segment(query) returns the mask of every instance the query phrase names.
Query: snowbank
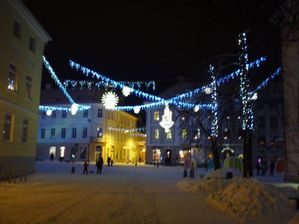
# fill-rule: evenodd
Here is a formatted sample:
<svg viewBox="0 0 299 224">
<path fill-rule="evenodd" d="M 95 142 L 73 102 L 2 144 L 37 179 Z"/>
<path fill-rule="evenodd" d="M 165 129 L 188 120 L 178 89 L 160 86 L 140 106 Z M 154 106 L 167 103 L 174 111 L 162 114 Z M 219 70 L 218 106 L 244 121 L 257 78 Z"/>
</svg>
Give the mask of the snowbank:
<svg viewBox="0 0 299 224">
<path fill-rule="evenodd" d="M 222 178 L 226 175 L 226 170 L 216 170 L 202 179 L 184 184 L 180 183 L 179 186 L 185 190 L 192 189 L 197 189 L 198 192 L 208 193 L 206 201 L 211 205 L 221 210 L 227 214 L 240 218 L 246 222 L 252 222 L 266 220 L 277 221 L 274 223 L 287 223 L 292 217 L 296 211 L 295 208 L 295 202 L 289 200 L 289 197 L 299 193 L 295 189 L 288 187 L 276 187 L 272 185 L 262 183 L 255 179 L 247 179 L 240 177 L 236 177 L 232 179 L 228 179 Z M 298 223 L 298 218 L 292 223 Z M 192 187 L 187 185 L 193 185 Z"/>
</svg>

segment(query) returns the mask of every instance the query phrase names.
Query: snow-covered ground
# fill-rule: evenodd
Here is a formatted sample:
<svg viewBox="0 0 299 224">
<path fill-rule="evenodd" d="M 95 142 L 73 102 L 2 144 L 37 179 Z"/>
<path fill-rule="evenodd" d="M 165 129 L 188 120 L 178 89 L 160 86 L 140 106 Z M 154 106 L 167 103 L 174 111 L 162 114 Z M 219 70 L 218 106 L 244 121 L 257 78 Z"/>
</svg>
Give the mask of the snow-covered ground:
<svg viewBox="0 0 299 224">
<path fill-rule="evenodd" d="M 104 166 L 102 175 L 96 175 L 94 163 L 89 167 L 92 172 L 87 175 L 82 175 L 83 163 L 64 163 L 44 161 L 36 163 L 36 174 L 27 177 L 27 182 L 22 182 L 18 178 L 15 183 L 0 182 L 0 223 L 117 223 L 121 224 L 132 223 L 148 224 L 155 223 L 201 223 L 241 223 L 242 219 L 217 209 L 212 203 L 207 203 L 209 193 L 198 190 L 198 183 L 203 183 L 201 176 L 207 175 L 207 171 L 203 169 L 197 169 L 195 179 L 182 178 L 183 167 L 155 167 L 147 165 L 130 166 L 123 164 L 117 164 L 111 167 Z M 282 184 L 280 175 L 269 180 Z M 262 217 L 252 219 L 253 223 L 261 223 Z M 285 223 L 283 222 L 276 222 L 267 216 L 267 221 L 274 223 Z M 76 173 L 71 173 L 71 166 L 75 167 Z M 268 181 L 269 177 L 261 177 L 263 181 Z M 291 215 L 295 214 L 295 207 Z"/>
</svg>

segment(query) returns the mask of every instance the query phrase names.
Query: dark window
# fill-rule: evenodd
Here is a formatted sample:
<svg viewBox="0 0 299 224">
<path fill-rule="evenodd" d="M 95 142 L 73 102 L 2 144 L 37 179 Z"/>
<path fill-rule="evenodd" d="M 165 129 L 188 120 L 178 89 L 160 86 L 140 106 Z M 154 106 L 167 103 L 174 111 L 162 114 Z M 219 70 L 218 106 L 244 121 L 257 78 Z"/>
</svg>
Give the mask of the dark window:
<svg viewBox="0 0 299 224">
<path fill-rule="evenodd" d="M 47 129 L 43 128 L 41 130 L 41 139 L 45 139 L 46 130 Z"/>
<path fill-rule="evenodd" d="M 72 128 L 72 138 L 76 138 L 76 128 Z"/>
<path fill-rule="evenodd" d="M 66 118 L 67 116 L 67 111 L 62 111 L 62 118 Z"/>
<path fill-rule="evenodd" d="M 29 121 L 26 119 L 24 120 L 23 120 L 22 135 L 22 142 L 27 142 L 28 136 Z"/>
<path fill-rule="evenodd" d="M 98 109 L 98 115 L 97 113 L 98 118 L 102 118 L 102 109 Z"/>
<path fill-rule="evenodd" d="M 33 52 L 35 53 L 36 49 L 36 39 L 32 37 L 30 37 L 29 42 L 29 49 Z"/>
<path fill-rule="evenodd" d="M 66 128 L 62 128 L 61 131 L 61 138 L 65 138 L 66 134 Z"/>
<path fill-rule="evenodd" d="M 97 137 L 102 137 L 102 128 L 99 128 L 98 126 L 97 131 Z"/>
<path fill-rule="evenodd" d="M 83 128 L 82 138 L 87 138 L 87 128 Z"/>
<path fill-rule="evenodd" d="M 13 126 L 13 115 L 11 114 L 5 114 L 4 121 L 3 138 L 3 140 L 8 142 L 12 142 Z"/>
<path fill-rule="evenodd" d="M 21 37 L 21 27 L 20 23 L 19 23 L 16 21 L 14 21 L 13 29 L 13 33 L 16 37 L 20 39 Z"/>
<path fill-rule="evenodd" d="M 26 76 L 25 92 L 25 94 L 26 98 L 31 100 L 32 98 L 32 78 L 30 76 Z"/>
<path fill-rule="evenodd" d="M 55 128 L 52 128 L 51 131 L 51 137 L 55 137 Z"/>
<path fill-rule="evenodd" d="M 12 64 L 9 64 L 8 82 L 8 87 L 7 87 L 8 89 L 13 91 L 17 91 L 17 79 L 16 66 Z"/>
<path fill-rule="evenodd" d="M 52 111 L 51 117 L 54 118 L 56 118 L 56 111 Z"/>
<path fill-rule="evenodd" d="M 84 118 L 88 117 L 88 110 L 84 110 L 83 113 L 83 117 L 86 117 Z"/>
<path fill-rule="evenodd" d="M 257 122 L 258 128 L 263 129 L 265 128 L 265 120 L 264 116 L 258 116 L 257 118 Z"/>
<path fill-rule="evenodd" d="M 274 129 L 278 128 L 278 125 L 277 116 L 270 116 L 270 125 L 272 129 Z"/>
</svg>

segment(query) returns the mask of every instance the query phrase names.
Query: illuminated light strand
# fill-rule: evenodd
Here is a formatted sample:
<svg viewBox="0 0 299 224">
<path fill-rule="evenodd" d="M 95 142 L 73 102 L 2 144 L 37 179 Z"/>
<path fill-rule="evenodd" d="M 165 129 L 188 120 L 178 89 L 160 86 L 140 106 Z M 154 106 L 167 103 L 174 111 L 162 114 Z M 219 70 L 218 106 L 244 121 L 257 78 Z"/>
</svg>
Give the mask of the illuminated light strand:
<svg viewBox="0 0 299 224">
<path fill-rule="evenodd" d="M 212 114 L 211 131 L 211 136 L 216 137 L 218 136 L 218 111 L 217 94 L 217 86 L 215 72 L 214 66 L 210 65 L 209 68 L 209 72 L 211 75 L 212 82 L 211 83 L 211 87 L 212 93 L 211 91 L 212 106 L 213 104 L 212 110 Z"/>
<path fill-rule="evenodd" d="M 64 87 L 63 85 L 58 78 L 58 77 L 48 61 L 47 60 L 45 56 L 43 56 L 43 63 L 46 68 L 50 73 L 51 74 L 51 78 L 53 79 L 60 89 L 64 94 L 67 98 L 71 104 L 76 104 L 74 100 L 72 98 L 68 93 Z M 91 107 L 89 106 L 85 106 L 77 104 L 78 105 L 78 109 L 81 110 L 89 109 Z"/>
<path fill-rule="evenodd" d="M 139 97 L 143 97 L 145 99 L 153 101 L 158 101 L 156 106 L 161 106 L 160 101 L 165 102 L 161 105 L 163 105 L 166 103 L 170 104 L 174 104 L 175 101 L 180 101 L 185 98 L 189 98 L 196 94 L 202 93 L 207 86 L 210 86 L 208 85 L 196 89 L 172 98 L 168 100 L 165 100 L 160 97 L 149 94 L 138 90 L 132 89 L 132 93 Z M 96 78 L 101 80 L 104 84 L 105 85 L 111 84 L 115 87 L 121 88 L 121 90 L 124 86 L 126 86 L 121 83 L 111 79 L 94 71 L 79 64 L 71 60 L 69 60 L 69 64 L 72 69 L 76 69 L 78 71 L 80 70 L 86 77 L 91 76 L 92 78 Z M 221 85 L 230 80 L 233 79 L 239 75 L 240 71 L 241 70 L 237 70 L 229 75 L 227 75 L 224 77 L 217 80 L 217 86 Z M 249 69 L 250 68 L 259 67 L 262 62 L 266 61 L 266 57 L 262 57 L 247 65 Z M 187 105 L 187 103 L 186 103 L 180 105 L 183 107 Z M 135 107 L 133 105 L 131 109 L 132 111 Z"/>
<path fill-rule="evenodd" d="M 210 104 L 196 104 L 179 102 L 177 102 L 182 100 L 185 98 L 189 98 L 196 94 L 200 94 L 200 93 L 204 92 L 207 87 L 210 87 L 210 84 L 203 86 L 185 93 L 179 95 L 166 100 L 164 99 L 159 102 L 149 103 L 144 105 L 126 106 L 119 106 L 112 109 L 117 110 L 125 110 L 127 111 L 134 110 L 134 107 L 138 106 L 141 109 L 146 109 L 163 106 L 167 103 L 168 104 L 172 104 L 178 107 L 181 107 L 191 109 L 197 107 L 201 109 L 212 109 L 212 105 Z M 240 69 L 238 69 L 230 74 L 216 80 L 217 87 L 231 80 L 232 79 L 234 79 L 240 75 Z M 256 60 L 246 65 L 249 68 L 259 67 L 261 63 L 266 61 L 267 57 L 261 57 Z"/>
<path fill-rule="evenodd" d="M 252 96 L 249 92 L 249 81 L 247 76 L 249 68 L 247 62 L 248 64 L 248 47 L 246 33 L 242 33 L 239 35 L 239 39 L 238 44 L 240 49 L 240 53 L 239 58 L 241 68 L 240 69 L 240 93 L 242 104 L 242 115 L 243 119 L 242 122 L 242 126 L 243 130 L 247 129 L 252 130 L 253 128 L 253 119 L 254 121 L 252 106 L 251 98 Z"/>
<path fill-rule="evenodd" d="M 52 106 L 50 106 L 40 105 L 39 108 L 40 111 L 49 111 L 47 110 L 56 111 L 64 111 L 71 112 L 71 108 L 69 107 Z M 78 110 L 82 111 L 83 110 L 87 110 L 91 107 L 89 106 L 85 106 L 81 105 L 80 109 L 79 107 Z"/>
<path fill-rule="evenodd" d="M 65 80 L 63 83 L 64 87 L 67 88 L 71 87 L 74 88 L 79 85 L 82 90 L 85 85 L 89 89 L 93 88 L 92 87 L 92 86 L 96 86 L 98 88 L 107 86 L 106 84 L 102 82 L 98 82 L 83 80 Z M 128 87 L 133 88 L 137 87 L 139 89 L 143 86 L 145 86 L 148 90 L 152 85 L 152 89 L 155 90 L 155 81 L 142 82 L 140 81 L 120 81 L 121 84 Z"/>
<path fill-rule="evenodd" d="M 69 62 L 70 67 L 78 71 L 80 70 L 86 77 L 91 76 L 92 78 L 96 78 L 100 80 L 106 85 L 107 85 L 111 84 L 113 87 L 122 89 L 125 85 L 120 82 L 118 82 L 107 77 L 81 65 L 71 60 Z M 132 93 L 139 97 L 142 97 L 149 100 L 154 101 L 159 101 L 163 99 L 161 98 L 138 90 L 132 89 L 131 93 Z"/>
<path fill-rule="evenodd" d="M 145 130 L 145 128 L 136 128 L 132 129 L 120 128 L 109 127 L 109 129 L 108 127 L 109 131 L 115 131 L 127 133 L 140 132 L 144 132 Z"/>
</svg>

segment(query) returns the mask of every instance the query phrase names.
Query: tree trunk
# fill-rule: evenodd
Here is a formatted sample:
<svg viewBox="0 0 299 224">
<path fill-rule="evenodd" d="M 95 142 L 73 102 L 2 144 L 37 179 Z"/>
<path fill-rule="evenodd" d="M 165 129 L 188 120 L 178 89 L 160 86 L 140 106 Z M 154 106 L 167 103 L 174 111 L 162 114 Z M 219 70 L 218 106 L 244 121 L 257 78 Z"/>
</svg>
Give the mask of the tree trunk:
<svg viewBox="0 0 299 224">
<path fill-rule="evenodd" d="M 244 158 L 243 161 L 243 176 L 244 178 L 248 178 L 253 177 L 252 157 L 252 130 L 248 129 L 247 129 L 245 130 L 244 131 L 244 136 L 243 153 Z"/>
<path fill-rule="evenodd" d="M 220 169 L 221 167 L 220 165 L 219 152 L 218 150 L 216 137 L 211 137 L 212 151 L 213 156 L 214 170 Z"/>
</svg>

